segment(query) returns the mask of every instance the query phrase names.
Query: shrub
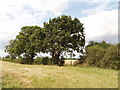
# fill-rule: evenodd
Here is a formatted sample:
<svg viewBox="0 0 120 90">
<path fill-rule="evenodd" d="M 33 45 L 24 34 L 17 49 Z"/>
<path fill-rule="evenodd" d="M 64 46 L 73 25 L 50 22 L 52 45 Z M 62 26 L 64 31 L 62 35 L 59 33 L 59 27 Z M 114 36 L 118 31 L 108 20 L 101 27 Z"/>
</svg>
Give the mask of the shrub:
<svg viewBox="0 0 120 90">
<path fill-rule="evenodd" d="M 53 65 L 53 59 L 52 58 L 44 57 L 38 57 L 34 60 L 34 64 L 38 64 L 39 66 L 39 64 L 48 65 Z"/>
<path fill-rule="evenodd" d="M 39 64 L 37 65 L 42 64 L 42 59 L 44 58 L 38 57 L 34 60 L 34 64 Z"/>
<path fill-rule="evenodd" d="M 87 63 L 92 66 L 100 66 L 100 61 L 103 57 L 105 53 L 105 49 L 102 47 L 98 45 L 96 45 L 94 46 L 88 47 L 86 51 L 87 53 L 87 57 L 85 61 Z"/>
<path fill-rule="evenodd" d="M 85 59 L 85 63 L 90 65 L 91 66 L 95 66 L 104 68 L 119 69 L 118 66 L 118 62 L 120 59 L 120 52 L 119 54 L 120 50 L 118 48 L 119 44 L 117 45 L 110 45 L 108 44 L 107 46 L 107 44 L 103 42 L 103 43 L 98 45 L 88 46 L 86 49 L 86 54 L 87 58 Z"/>
<path fill-rule="evenodd" d="M 4 61 L 12 62 L 11 58 L 5 58 L 1 59 Z"/>
<path fill-rule="evenodd" d="M 49 58 L 47 64 L 49 65 L 53 65 L 54 63 L 53 58 Z"/>
<path fill-rule="evenodd" d="M 26 58 L 18 58 L 16 59 L 12 59 L 12 62 L 16 63 L 25 64 L 33 64 L 29 62 L 31 62 L 32 61 Z"/>
<path fill-rule="evenodd" d="M 41 64 L 47 65 L 49 61 L 49 58 L 48 57 L 44 57 L 42 60 Z"/>
<path fill-rule="evenodd" d="M 35 62 L 31 59 L 27 58 L 22 58 L 22 64 L 33 64 Z"/>
<path fill-rule="evenodd" d="M 85 61 L 87 57 L 84 55 L 83 56 L 81 55 L 79 59 L 78 58 L 79 62 L 78 64 L 83 64 Z"/>
<path fill-rule="evenodd" d="M 118 67 L 118 62 L 120 58 L 117 47 L 117 45 L 114 45 L 110 46 L 107 50 L 107 51 L 104 56 L 102 60 L 103 63 L 104 61 L 103 66 L 104 67 L 108 67 L 113 69 L 117 69 Z"/>
<path fill-rule="evenodd" d="M 19 63 L 23 64 L 23 58 L 18 58 L 14 60 L 15 63 Z"/>
<path fill-rule="evenodd" d="M 10 55 L 6 55 L 5 58 L 10 58 Z"/>
</svg>

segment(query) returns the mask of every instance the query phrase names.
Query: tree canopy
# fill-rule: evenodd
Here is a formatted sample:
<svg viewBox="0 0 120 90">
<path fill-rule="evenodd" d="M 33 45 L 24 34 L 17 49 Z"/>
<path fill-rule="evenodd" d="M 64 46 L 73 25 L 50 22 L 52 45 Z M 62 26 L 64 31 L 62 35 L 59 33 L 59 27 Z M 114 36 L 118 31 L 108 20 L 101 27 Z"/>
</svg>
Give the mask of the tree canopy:
<svg viewBox="0 0 120 90">
<path fill-rule="evenodd" d="M 73 51 L 78 51 L 76 52 L 82 53 L 83 50 L 85 45 L 85 37 L 83 25 L 78 18 L 73 18 L 70 16 L 64 15 L 62 15 L 56 18 L 50 19 L 48 22 L 44 22 L 43 28 L 42 28 L 38 26 L 25 26 L 21 28 L 21 32 L 19 32 L 19 36 L 18 34 L 15 39 L 10 41 L 8 45 L 6 45 L 6 52 L 10 52 L 8 53 L 13 56 L 17 56 L 24 55 L 24 57 L 28 59 L 31 64 L 33 60 L 33 59 L 36 55 L 36 54 L 41 52 L 46 53 L 48 53 L 48 51 L 54 60 L 55 65 L 56 64 L 59 62 L 59 58 L 64 56 L 64 54 L 69 53 L 71 54 L 69 55 L 74 55 Z"/>
<path fill-rule="evenodd" d="M 55 64 L 56 63 L 59 61 L 60 55 L 62 58 L 62 53 L 64 56 L 65 52 L 72 54 L 70 55 L 73 55 L 73 51 L 75 51 L 75 50 L 80 53 L 82 53 L 83 47 L 84 49 L 85 41 L 85 37 L 83 25 L 79 20 L 80 19 L 74 18 L 73 20 L 71 16 L 62 15 L 61 17 L 54 18 L 49 20 L 49 22 L 45 22 L 44 25 L 45 33 L 46 37 L 44 41 L 45 47 L 45 52 L 50 52 L 50 53 L 55 60 Z"/>
<path fill-rule="evenodd" d="M 25 26 L 21 28 L 21 32 L 19 32 L 19 36 L 18 34 L 15 39 L 10 41 L 8 45 L 6 45 L 6 50 L 4 51 L 9 52 L 10 55 L 15 56 L 19 56 L 23 54 L 23 55 L 27 60 L 27 62 L 25 63 L 31 64 L 33 61 L 33 59 L 38 51 L 41 50 L 41 46 L 39 46 L 43 43 L 41 42 L 42 36 L 43 35 L 39 32 L 41 32 L 41 28 L 37 26 Z"/>
<path fill-rule="evenodd" d="M 86 59 L 84 60 L 84 64 L 85 63 L 91 66 L 95 66 L 105 68 L 119 69 L 118 64 L 119 59 L 120 61 L 120 57 L 119 53 L 120 55 L 119 51 L 120 51 L 118 48 L 120 47 L 120 43 L 116 44 L 112 44 L 114 45 L 105 42 L 105 41 L 100 42 L 90 41 L 87 47 L 86 48 Z"/>
</svg>

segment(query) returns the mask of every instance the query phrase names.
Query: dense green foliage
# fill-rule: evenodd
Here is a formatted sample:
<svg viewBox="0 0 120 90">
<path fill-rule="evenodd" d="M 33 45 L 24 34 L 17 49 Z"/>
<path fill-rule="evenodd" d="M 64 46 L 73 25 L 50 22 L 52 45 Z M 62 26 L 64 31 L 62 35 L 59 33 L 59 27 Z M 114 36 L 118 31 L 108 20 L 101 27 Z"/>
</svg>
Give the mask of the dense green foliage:
<svg viewBox="0 0 120 90">
<path fill-rule="evenodd" d="M 6 55 L 5 58 L 10 58 L 10 55 Z"/>
<path fill-rule="evenodd" d="M 101 42 L 97 43 L 99 42 L 96 42 L 90 41 L 87 47 L 86 48 L 86 59 L 84 60 L 84 64 L 85 63 L 91 66 L 95 66 L 99 67 L 106 68 L 118 69 L 118 61 L 120 60 L 120 56 L 119 53 L 120 55 L 119 51 L 118 46 L 120 47 L 119 45 L 120 45 L 120 44 L 114 45 L 106 43 L 105 41 Z"/>
<path fill-rule="evenodd" d="M 81 56 L 79 64 L 80 65 L 84 64 L 82 65 L 93 66 L 97 67 L 106 68 L 117 69 L 118 71 L 119 67 L 118 64 L 119 66 L 120 54 L 120 43 L 116 44 L 109 44 L 104 41 L 102 42 L 98 42 L 90 41 L 88 45 L 87 45 L 85 49 L 86 51 L 84 55 L 82 56 Z M 53 58 L 43 57 L 44 58 L 40 57 L 36 57 L 38 58 L 34 59 L 33 64 L 37 64 L 50 65 L 54 64 L 54 62 Z M 2 60 L 7 61 L 18 63 L 22 63 L 23 65 L 23 63 L 30 62 L 24 58 L 20 57 L 17 59 L 11 59 L 6 56 L 7 57 Z M 69 58 L 70 60 L 72 59 L 70 58 Z M 92 44 L 90 43 L 92 42 Z"/>
<path fill-rule="evenodd" d="M 19 32 L 19 36 L 18 34 L 15 39 L 10 41 L 8 45 L 6 45 L 6 50 L 4 51 L 8 52 L 9 52 L 9 53 L 12 57 L 15 56 L 19 56 L 23 54 L 24 58 L 26 58 L 27 61 L 24 60 L 26 64 L 31 64 L 33 63 L 33 59 L 38 51 L 42 49 L 38 48 L 38 46 L 41 47 L 40 44 L 41 46 L 42 42 L 40 42 L 42 38 L 41 28 L 37 26 L 26 26 L 21 28 L 21 32 Z"/>
<path fill-rule="evenodd" d="M 63 16 L 51 19 L 50 19 L 48 23 L 46 21 L 44 24 L 45 33 L 47 37 L 45 39 L 45 46 L 44 48 L 46 53 L 49 52 L 53 58 L 55 62 L 54 62 L 55 64 L 59 62 L 60 58 L 59 60 L 60 57 L 64 57 L 65 53 L 66 54 L 65 52 L 69 53 L 70 55 L 74 55 L 73 51 L 75 51 L 75 50 L 80 53 L 82 53 L 83 47 L 84 49 L 85 41 L 84 31 L 83 24 L 79 21 L 80 20 L 76 18 L 72 19 L 71 16 L 69 16 L 63 15 Z"/>
<path fill-rule="evenodd" d="M 37 65 L 41 64 L 46 65 L 50 65 L 54 64 L 53 61 L 53 59 L 52 58 L 44 57 L 38 57 L 34 60 L 34 64 L 39 64 Z"/>
<path fill-rule="evenodd" d="M 37 65 L 42 64 L 41 61 L 42 63 L 42 58 L 41 57 L 37 57 L 34 61 L 34 64 L 39 64 Z"/>
<path fill-rule="evenodd" d="M 19 58 L 15 59 L 11 58 L 4 58 L 1 60 L 5 61 L 17 63 L 24 64 L 26 64 L 28 60 L 27 60 L 24 58 Z"/>
<path fill-rule="evenodd" d="M 23 55 L 23 58 L 27 60 L 24 60 L 26 64 L 31 64 L 35 61 L 34 60 L 33 58 L 37 55 L 36 54 L 41 52 L 46 53 L 50 53 L 51 56 L 54 64 L 58 64 L 60 57 L 64 57 L 65 53 L 70 53 L 70 55 L 73 55 L 73 51 L 75 51 L 75 50 L 81 54 L 84 48 L 85 42 L 85 38 L 83 24 L 76 18 L 72 19 L 71 16 L 63 15 L 61 16 L 56 18 L 50 19 L 48 23 L 46 21 L 44 24 L 43 28 L 42 28 L 38 26 L 25 26 L 21 28 L 21 30 L 14 40 L 11 40 L 7 46 L 6 44 L 6 48 L 5 51 L 9 53 L 11 57 L 18 57 L 22 55 Z"/>
<path fill-rule="evenodd" d="M 53 65 L 54 63 L 53 64 L 53 59 L 52 58 L 44 57 L 37 57 L 36 60 L 35 58 L 31 64 L 40 65 L 40 64 L 47 65 Z M 5 61 L 17 63 L 24 64 L 28 64 L 26 63 L 31 62 L 25 58 L 19 57 L 21 58 L 13 58 L 15 59 L 11 58 L 4 58 L 1 60 Z"/>
</svg>

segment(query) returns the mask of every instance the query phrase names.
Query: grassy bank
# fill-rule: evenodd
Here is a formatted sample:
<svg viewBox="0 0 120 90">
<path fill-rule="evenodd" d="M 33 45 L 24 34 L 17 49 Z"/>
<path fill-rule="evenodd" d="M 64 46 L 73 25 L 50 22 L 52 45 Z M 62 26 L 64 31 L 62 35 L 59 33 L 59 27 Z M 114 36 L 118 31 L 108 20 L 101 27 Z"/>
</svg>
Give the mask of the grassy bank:
<svg viewBox="0 0 120 90">
<path fill-rule="evenodd" d="M 2 73 L 3 83 L 2 81 L 3 88 L 117 88 L 118 86 L 118 75 L 117 77 L 118 71 L 109 69 L 104 69 L 92 67 L 78 67 L 68 66 L 60 67 L 56 66 L 40 65 L 25 65 L 8 62 L 3 61 L 0 61 L 1 62 L 2 62 Z"/>
</svg>

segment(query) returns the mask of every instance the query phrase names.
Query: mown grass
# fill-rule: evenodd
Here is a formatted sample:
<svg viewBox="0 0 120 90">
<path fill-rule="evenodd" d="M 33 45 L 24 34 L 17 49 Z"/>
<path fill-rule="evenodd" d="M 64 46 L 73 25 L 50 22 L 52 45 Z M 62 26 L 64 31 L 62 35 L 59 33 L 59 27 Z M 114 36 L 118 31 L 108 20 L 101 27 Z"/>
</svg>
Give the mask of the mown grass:
<svg viewBox="0 0 120 90">
<path fill-rule="evenodd" d="M 60 67 L 56 66 L 40 65 L 25 65 L 13 63 L 1 61 L 2 63 L 2 68 L 3 74 L 2 72 L 3 78 L 2 82 L 3 88 L 117 88 L 118 86 L 118 71 L 109 69 L 104 69 L 92 67 L 78 67 L 68 66 Z"/>
</svg>

